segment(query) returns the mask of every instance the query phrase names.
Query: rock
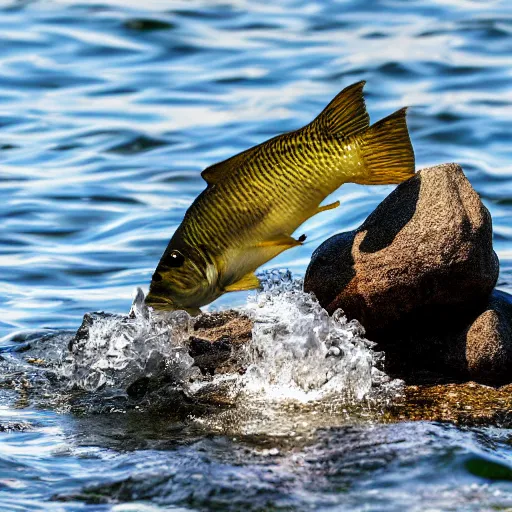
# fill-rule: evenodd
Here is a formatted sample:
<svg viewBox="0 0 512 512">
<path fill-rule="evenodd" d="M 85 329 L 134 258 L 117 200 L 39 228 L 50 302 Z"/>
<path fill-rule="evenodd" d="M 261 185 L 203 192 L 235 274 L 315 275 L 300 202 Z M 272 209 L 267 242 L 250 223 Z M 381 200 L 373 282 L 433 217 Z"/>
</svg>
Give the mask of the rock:
<svg viewBox="0 0 512 512">
<path fill-rule="evenodd" d="M 253 322 L 247 317 L 233 310 L 228 310 L 217 313 L 204 313 L 195 318 L 194 327 L 194 332 L 198 337 L 212 341 L 217 341 L 224 337 L 229 337 L 232 344 L 237 345 L 247 342 L 251 339 Z"/>
<path fill-rule="evenodd" d="M 226 373 L 231 373 L 243 371 L 237 358 L 238 350 L 252 338 L 252 332 L 253 322 L 247 317 L 231 310 L 210 314 L 204 313 L 196 318 L 193 326 L 194 335 L 190 336 L 187 343 L 189 350 L 189 355 L 194 358 L 195 365 L 199 367 L 203 374 Z"/>
<path fill-rule="evenodd" d="M 448 382 L 472 380 L 479 383 L 496 386 L 512 383 L 512 296 L 504 292 L 495 290 L 485 304 L 463 323 L 442 321 L 433 322 L 432 326 L 419 330 L 415 329 L 412 322 L 405 322 L 397 329 L 379 332 L 378 341 L 385 347 L 386 357 L 386 372 L 392 376 L 403 379 L 409 384 L 423 384 L 429 382 Z"/>
<path fill-rule="evenodd" d="M 120 315 L 114 314 L 101 311 L 99 312 L 93 312 L 85 313 L 83 317 L 82 323 L 78 329 L 75 334 L 70 340 L 68 344 L 68 350 L 71 352 L 75 350 L 78 345 L 86 343 L 89 338 L 90 330 L 96 322 L 100 321 L 106 318 L 118 318 L 120 319 L 125 318 Z"/>
<path fill-rule="evenodd" d="M 225 336 L 217 341 L 211 341 L 193 336 L 191 336 L 188 343 L 189 349 L 189 355 L 194 359 L 195 365 L 199 367 L 203 375 L 209 374 L 213 375 L 217 367 L 224 365 L 228 362 L 232 354 L 232 344 L 229 336 Z"/>
<path fill-rule="evenodd" d="M 357 230 L 336 235 L 325 242 L 315 251 L 305 276 L 304 289 L 315 294 L 322 306 L 330 313 L 341 307 L 349 318 L 357 318 L 372 336 L 379 330 L 389 328 L 407 317 L 424 318 L 426 325 L 437 318 L 441 310 L 466 314 L 470 316 L 486 301 L 496 283 L 500 265 L 492 247 L 492 224 L 490 214 L 464 175 L 460 166 L 453 164 L 444 164 L 419 171 L 414 177 L 398 186 L 377 208 Z"/>
<path fill-rule="evenodd" d="M 493 384 L 507 384 L 512 382 L 512 296 L 504 292 L 494 291 L 490 299 L 487 307 L 466 330 L 461 337 L 459 346 L 462 347 L 466 362 L 468 374 L 472 379 L 482 383 Z"/>
<path fill-rule="evenodd" d="M 512 387 L 508 386 L 496 389 L 472 382 L 456 384 L 407 386 L 400 397 L 390 404 L 383 414 L 382 421 L 427 421 L 448 422 L 466 426 L 474 426 L 495 425 L 505 428 L 512 428 Z"/>
</svg>

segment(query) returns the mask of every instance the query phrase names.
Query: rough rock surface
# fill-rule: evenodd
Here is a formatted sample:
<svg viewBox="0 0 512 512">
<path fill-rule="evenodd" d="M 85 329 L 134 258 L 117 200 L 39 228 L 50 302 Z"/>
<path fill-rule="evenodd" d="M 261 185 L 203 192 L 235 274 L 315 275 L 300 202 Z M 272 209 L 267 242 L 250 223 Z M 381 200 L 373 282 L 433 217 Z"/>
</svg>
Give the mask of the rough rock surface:
<svg viewBox="0 0 512 512">
<path fill-rule="evenodd" d="M 421 329 L 416 329 L 413 321 L 408 321 L 392 329 L 380 332 L 375 340 L 380 342 L 386 354 L 386 372 L 392 376 L 401 378 L 411 385 L 429 380 L 439 382 L 458 382 L 470 380 L 483 384 L 498 386 L 512 383 L 512 296 L 496 289 L 485 304 L 462 322 L 448 319 L 439 320 Z"/>
<path fill-rule="evenodd" d="M 463 332 L 459 337 L 456 346 L 460 348 L 460 361 L 462 360 L 462 370 L 466 370 L 470 378 L 482 383 L 495 384 L 506 384 L 512 382 L 512 296 L 501 291 L 494 291 L 486 308 Z M 452 354 L 449 360 L 454 360 Z"/>
<path fill-rule="evenodd" d="M 420 171 L 414 177 L 398 186 L 377 208 L 357 230 L 337 235 L 329 239 L 316 250 L 306 273 L 304 289 L 314 293 L 323 307 L 330 313 L 341 307 L 349 317 L 358 319 L 371 335 L 376 331 L 387 328 L 411 314 L 431 319 L 436 319 L 439 311 L 454 308 L 471 316 L 487 299 L 497 281 L 499 269 L 498 259 L 492 248 L 492 225 L 491 216 L 457 164 L 444 164 Z"/>
<path fill-rule="evenodd" d="M 204 313 L 197 317 L 194 323 L 194 335 L 188 339 L 189 355 L 194 358 L 195 365 L 199 367 L 203 374 L 210 374 L 243 370 L 237 366 L 237 352 L 241 345 L 249 341 L 252 337 L 252 321 L 247 317 L 239 314 L 231 310 L 210 314 Z"/>
<path fill-rule="evenodd" d="M 393 402 L 384 414 L 384 419 L 391 421 L 435 421 L 448 422 L 466 426 L 493 425 L 508 428 L 512 427 L 512 386 L 506 386 L 496 389 L 472 382 L 455 384 L 406 386 L 402 397 Z"/>
</svg>

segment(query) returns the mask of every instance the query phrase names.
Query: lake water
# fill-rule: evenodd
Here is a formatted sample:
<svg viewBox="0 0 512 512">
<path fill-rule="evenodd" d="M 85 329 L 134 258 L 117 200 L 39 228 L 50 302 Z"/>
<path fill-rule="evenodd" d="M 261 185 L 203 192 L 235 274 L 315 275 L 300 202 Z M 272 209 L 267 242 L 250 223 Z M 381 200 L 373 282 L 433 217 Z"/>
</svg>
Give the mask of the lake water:
<svg viewBox="0 0 512 512">
<path fill-rule="evenodd" d="M 99 395 L 72 399 L 32 361 L 40 357 L 55 371 L 71 335 L 88 311 L 128 313 L 138 285 L 146 290 L 158 260 L 192 200 L 205 186 L 199 174 L 203 168 L 275 135 L 305 125 L 345 86 L 364 79 L 368 110 L 373 122 L 405 105 L 418 168 L 450 161 L 459 162 L 493 216 L 494 246 L 502 264 L 498 288 L 512 293 L 512 85 L 512 3 L 464 0 L 254 1 L 237 0 L 181 1 L 0 1 L 0 322 L 1 349 L 0 423 L 21 429 L 0 435 L 0 510 L 105 510 L 128 511 L 163 510 L 429 510 L 505 510 L 512 507 L 512 432 L 502 428 L 462 429 L 454 426 L 428 423 L 383 424 L 368 403 L 325 405 L 322 395 L 315 405 L 280 412 L 271 394 L 259 394 L 250 407 L 217 413 L 193 410 L 177 413 L 175 404 L 160 408 L 126 405 L 112 382 Z M 302 228 L 309 242 L 268 263 L 264 269 L 287 268 L 300 278 L 314 249 L 330 235 L 357 227 L 393 187 L 344 186 L 333 195 L 342 206 L 313 218 Z M 354 357 L 358 371 L 373 368 L 371 349 L 356 336 Z M 247 293 L 226 296 L 209 307 L 245 306 Z M 256 362 L 268 382 L 270 358 Z M 360 381 L 346 385 L 360 391 L 369 380 Z M 346 338 L 350 328 L 342 325 L 339 335 Z"/>
</svg>

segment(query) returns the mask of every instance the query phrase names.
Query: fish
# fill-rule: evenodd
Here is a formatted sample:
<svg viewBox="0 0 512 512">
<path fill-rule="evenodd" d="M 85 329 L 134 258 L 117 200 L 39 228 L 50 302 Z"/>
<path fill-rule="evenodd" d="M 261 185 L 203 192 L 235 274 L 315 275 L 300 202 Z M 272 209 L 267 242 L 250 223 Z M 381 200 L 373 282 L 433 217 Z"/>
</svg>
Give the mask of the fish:
<svg viewBox="0 0 512 512">
<path fill-rule="evenodd" d="M 284 251 L 302 245 L 306 239 L 305 234 L 295 239 L 292 235 L 305 221 L 320 213 L 338 207 L 340 201 L 321 206 L 323 200 L 346 182 L 374 185 L 398 184 L 415 174 L 415 161 L 406 121 L 406 107 L 371 125 L 363 95 L 364 80 L 343 89 L 312 122 L 297 130 L 279 135 L 203 170 L 201 174 L 207 185 L 187 210 L 183 220 L 172 237 L 153 274 L 146 303 L 154 309 L 168 311 L 182 309 L 193 315 L 199 314 L 201 308 L 226 293 L 255 289 L 261 286 L 255 270 Z"/>
</svg>

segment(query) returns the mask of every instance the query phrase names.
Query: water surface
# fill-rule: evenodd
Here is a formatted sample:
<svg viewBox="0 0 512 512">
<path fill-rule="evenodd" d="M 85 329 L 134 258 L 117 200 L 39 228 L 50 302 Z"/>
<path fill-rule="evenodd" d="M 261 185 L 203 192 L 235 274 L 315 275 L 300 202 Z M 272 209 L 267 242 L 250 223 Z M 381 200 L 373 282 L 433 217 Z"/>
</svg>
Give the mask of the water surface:
<svg viewBox="0 0 512 512">
<path fill-rule="evenodd" d="M 512 90 L 509 79 L 512 48 L 512 6 L 506 1 L 437 0 L 305 1 L 260 2 L 254 1 L 65 1 L 0 2 L 0 235 L 0 334 L 9 348 L 14 337 L 40 339 L 39 331 L 76 330 L 85 312 L 93 310 L 128 313 L 137 285 L 147 289 L 153 270 L 187 207 L 205 185 L 198 174 L 204 167 L 284 131 L 293 130 L 310 121 L 341 88 L 364 78 L 368 109 L 373 121 L 409 104 L 409 125 L 419 168 L 449 161 L 458 162 L 494 217 L 494 246 L 501 260 L 500 288 L 512 293 L 512 145 Z M 426 423 L 389 425 L 350 416 L 311 424 L 306 438 L 287 443 L 269 435 L 237 437 L 163 414 L 116 413 L 79 416 L 20 399 L 19 392 L 0 390 L 2 422 L 27 422 L 33 429 L 1 435 L 0 509 L 5 510 L 202 510 L 206 509 L 437 510 L 499 510 L 512 506 L 510 431 L 498 428 L 468 430 Z M 313 250 L 331 234 L 357 227 L 393 187 L 345 186 L 332 195 L 342 206 L 311 219 L 303 228 L 309 243 L 281 255 L 265 267 L 285 267 L 302 276 Z M 231 294 L 210 308 L 245 304 L 246 294 Z M 494 460 L 504 471 L 486 470 Z"/>
</svg>

